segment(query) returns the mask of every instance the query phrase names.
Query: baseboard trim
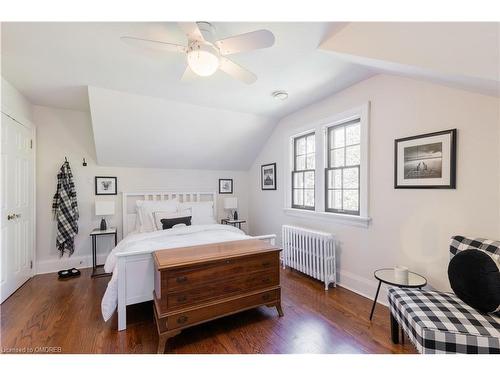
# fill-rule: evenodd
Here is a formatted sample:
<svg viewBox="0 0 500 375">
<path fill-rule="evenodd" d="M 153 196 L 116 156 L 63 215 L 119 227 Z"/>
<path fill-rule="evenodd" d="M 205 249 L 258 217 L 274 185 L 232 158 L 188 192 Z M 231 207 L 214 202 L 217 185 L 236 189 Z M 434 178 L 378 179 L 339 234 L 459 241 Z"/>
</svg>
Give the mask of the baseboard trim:
<svg viewBox="0 0 500 375">
<path fill-rule="evenodd" d="M 36 274 L 45 274 L 50 273 L 57 272 L 61 270 L 72 268 L 85 268 L 92 267 L 92 256 L 72 256 L 70 257 L 63 257 L 55 259 L 46 260 L 37 262 L 36 267 Z M 106 259 L 107 255 L 97 255 L 97 264 L 104 264 Z"/>
<path fill-rule="evenodd" d="M 355 293 L 360 295 L 373 301 L 375 297 L 376 290 L 378 285 L 378 281 L 365 278 L 345 270 L 338 270 L 338 279 L 337 284 Z M 388 290 L 386 285 L 382 284 L 377 301 L 379 303 L 385 306 L 388 306 L 387 292 Z"/>
</svg>

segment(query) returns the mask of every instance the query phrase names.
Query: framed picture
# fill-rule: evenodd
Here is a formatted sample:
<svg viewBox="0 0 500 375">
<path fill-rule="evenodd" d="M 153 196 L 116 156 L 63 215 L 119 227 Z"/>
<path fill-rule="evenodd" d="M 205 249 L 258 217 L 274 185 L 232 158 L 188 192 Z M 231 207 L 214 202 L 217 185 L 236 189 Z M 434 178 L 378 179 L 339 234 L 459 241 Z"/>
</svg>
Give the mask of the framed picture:
<svg viewBox="0 0 500 375">
<path fill-rule="evenodd" d="M 117 178 L 115 177 L 110 177 L 96 176 L 95 179 L 95 195 L 117 195 Z"/>
<path fill-rule="evenodd" d="M 276 190 L 277 188 L 276 177 L 276 163 L 272 163 L 270 164 L 262 165 L 261 168 L 261 189 L 264 190 Z"/>
<path fill-rule="evenodd" d="M 219 179 L 219 194 L 233 194 L 233 180 L 231 179 Z"/>
<path fill-rule="evenodd" d="M 411 188 L 434 189 L 438 188 L 449 189 L 454 189 L 456 186 L 456 147 L 457 129 L 449 130 L 398 139 L 395 140 L 395 153 L 394 188 Z"/>
</svg>

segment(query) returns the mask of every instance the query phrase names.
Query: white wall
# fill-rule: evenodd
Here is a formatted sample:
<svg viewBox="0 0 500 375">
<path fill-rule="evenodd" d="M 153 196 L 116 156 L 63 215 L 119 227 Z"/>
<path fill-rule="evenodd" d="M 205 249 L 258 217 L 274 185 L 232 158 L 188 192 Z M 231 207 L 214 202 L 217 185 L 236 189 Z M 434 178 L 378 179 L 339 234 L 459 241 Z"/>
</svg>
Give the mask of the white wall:
<svg viewBox="0 0 500 375">
<path fill-rule="evenodd" d="M 96 165 L 95 152 L 90 115 L 84 112 L 57 109 L 46 107 L 34 106 L 34 117 L 37 124 L 37 162 L 38 166 L 37 181 L 37 273 L 50 272 L 73 266 L 81 266 L 91 265 L 91 243 L 89 235 L 90 231 L 98 226 L 100 220 L 94 214 L 94 176 L 116 176 L 118 180 L 118 191 L 140 191 L 147 190 L 180 191 L 218 191 L 218 178 L 234 178 L 234 192 L 238 199 L 240 217 L 247 218 L 248 194 L 247 172 L 241 171 L 179 170 L 114 167 L 104 167 Z M 56 188 L 56 175 L 66 156 L 69 160 L 74 176 L 80 213 L 79 233 L 76 239 L 76 249 L 72 257 L 60 259 L 55 246 L 56 227 L 51 210 L 52 199 Z M 113 220 L 108 220 L 108 225 L 118 226 L 121 233 L 121 197 L 119 193 L 115 198 L 116 215 Z M 99 244 L 102 261 L 112 245 L 111 238 L 103 238 Z M 219 214 L 223 216 L 222 201 L 219 195 Z M 87 159 L 88 167 L 82 167 L 82 157 Z M 130 153 L 135 152 L 131 148 Z"/>
<path fill-rule="evenodd" d="M 33 126 L 32 106 L 30 102 L 13 86 L 6 80 L 1 76 L 1 107 L 3 112 L 5 112 L 20 122 L 27 126 Z"/>
<path fill-rule="evenodd" d="M 341 284 L 370 297 L 374 296 L 376 285 L 373 276 L 374 269 L 402 264 L 426 276 L 431 286 L 437 289 L 449 289 L 447 274 L 449 237 L 456 234 L 500 239 L 499 190 L 499 139 L 499 99 L 429 83 L 390 75 L 377 75 L 282 119 L 250 170 L 250 226 L 254 235 L 272 232 L 279 233 L 282 224 L 293 224 L 328 231 L 335 234 L 338 240 L 338 265 Z M 328 221 L 287 216 L 284 212 L 284 179 L 291 177 L 285 172 L 286 134 L 309 123 L 361 105 L 371 101 L 370 128 L 370 177 L 369 206 L 372 222 L 367 229 Z M 397 190 L 393 188 L 394 139 L 451 128 L 458 128 L 457 190 Z M 277 161 L 278 191 L 260 191 L 260 165 Z"/>
</svg>

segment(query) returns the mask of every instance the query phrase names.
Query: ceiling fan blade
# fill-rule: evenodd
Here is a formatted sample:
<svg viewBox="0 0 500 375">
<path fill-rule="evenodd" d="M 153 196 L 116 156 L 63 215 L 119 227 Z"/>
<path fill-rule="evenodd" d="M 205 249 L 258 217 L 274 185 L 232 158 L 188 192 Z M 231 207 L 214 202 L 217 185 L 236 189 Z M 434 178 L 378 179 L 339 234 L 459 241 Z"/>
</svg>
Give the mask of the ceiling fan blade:
<svg viewBox="0 0 500 375">
<path fill-rule="evenodd" d="M 189 41 L 193 40 L 200 41 L 204 41 L 203 35 L 202 34 L 196 22 L 179 22 L 178 24 L 179 26 L 186 35 Z"/>
<path fill-rule="evenodd" d="M 187 51 L 187 48 L 184 46 L 170 43 L 151 40 L 127 36 L 124 36 L 120 38 L 123 42 L 127 44 L 135 47 L 146 48 L 164 51 L 169 52 L 179 52 L 183 53 Z"/>
<path fill-rule="evenodd" d="M 198 77 L 191 69 L 188 64 L 188 67 L 187 65 L 186 69 L 181 78 L 181 81 L 185 82 L 189 82 L 194 80 Z"/>
<path fill-rule="evenodd" d="M 220 65 L 219 69 L 232 77 L 248 84 L 254 83 L 257 79 L 256 75 L 227 58 L 225 57 L 220 57 Z"/>
<path fill-rule="evenodd" d="M 274 44 L 275 40 L 274 34 L 268 30 L 258 30 L 251 32 L 242 34 L 216 41 L 215 43 L 219 48 L 222 55 L 228 55 L 242 52 L 271 47 Z"/>
</svg>

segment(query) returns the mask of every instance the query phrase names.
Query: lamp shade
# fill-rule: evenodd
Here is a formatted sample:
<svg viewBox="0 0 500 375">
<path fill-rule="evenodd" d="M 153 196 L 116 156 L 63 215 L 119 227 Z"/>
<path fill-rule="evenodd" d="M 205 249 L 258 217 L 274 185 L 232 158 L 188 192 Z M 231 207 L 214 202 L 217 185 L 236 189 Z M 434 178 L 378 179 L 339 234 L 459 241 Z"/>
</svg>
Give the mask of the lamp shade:
<svg viewBox="0 0 500 375">
<path fill-rule="evenodd" d="M 224 208 L 227 209 L 236 209 L 237 207 L 237 199 L 236 197 L 232 197 L 230 198 L 225 198 L 224 201 Z"/>
<path fill-rule="evenodd" d="M 96 200 L 95 203 L 95 215 L 98 216 L 114 215 L 115 211 L 115 203 L 114 201 L 110 201 Z"/>
</svg>

